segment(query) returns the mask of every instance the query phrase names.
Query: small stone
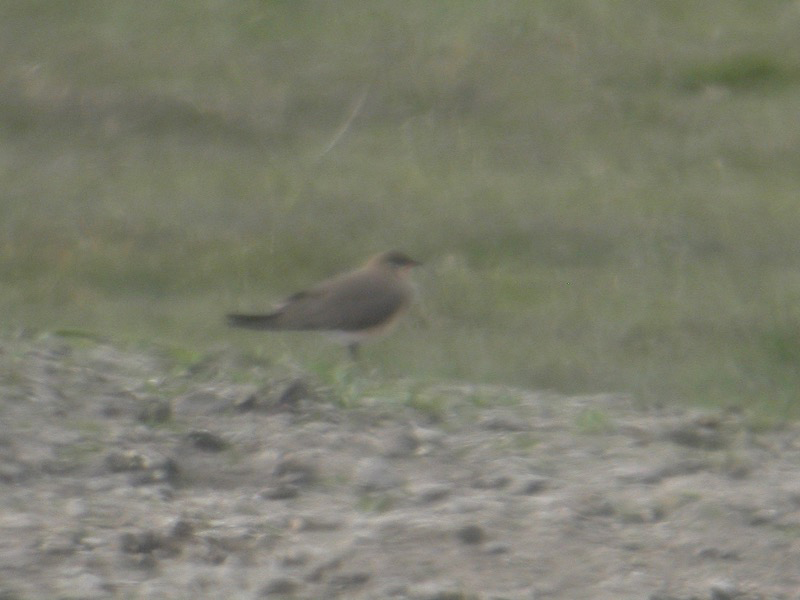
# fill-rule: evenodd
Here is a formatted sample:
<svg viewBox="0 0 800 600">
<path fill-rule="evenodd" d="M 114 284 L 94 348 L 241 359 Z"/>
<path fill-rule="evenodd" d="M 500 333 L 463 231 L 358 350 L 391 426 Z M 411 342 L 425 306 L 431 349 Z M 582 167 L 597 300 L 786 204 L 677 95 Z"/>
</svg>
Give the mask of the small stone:
<svg viewBox="0 0 800 600">
<path fill-rule="evenodd" d="M 616 512 L 615 508 L 611 501 L 599 492 L 593 492 L 578 498 L 577 505 L 575 511 L 579 517 L 583 518 L 604 517 L 608 517 L 613 516 Z"/>
<path fill-rule="evenodd" d="M 452 494 L 452 489 L 450 486 L 438 484 L 433 484 L 420 489 L 417 493 L 417 501 L 422 504 L 428 504 L 440 501 L 445 499 Z"/>
<path fill-rule="evenodd" d="M 296 517 L 289 520 L 288 525 L 291 530 L 297 532 L 320 531 L 333 531 L 341 528 L 343 523 L 338 520 L 328 520 L 305 517 Z"/>
<path fill-rule="evenodd" d="M 212 544 L 207 547 L 205 555 L 203 558 L 209 564 L 217 566 L 223 564 L 227 560 L 228 554 L 223 548 Z"/>
<path fill-rule="evenodd" d="M 509 544 L 502 542 L 496 542 L 486 546 L 485 550 L 489 554 L 496 555 L 509 553 L 511 548 Z"/>
<path fill-rule="evenodd" d="M 773 509 L 764 508 L 760 509 L 756 509 L 749 511 L 748 518 L 748 524 L 752 526 L 759 526 L 768 525 L 774 522 L 779 516 L 778 510 Z"/>
<path fill-rule="evenodd" d="M 192 523 L 185 519 L 178 519 L 173 525 L 170 531 L 170 537 L 180 540 L 185 540 L 191 538 L 194 533 L 194 527 Z"/>
<path fill-rule="evenodd" d="M 158 566 L 158 559 L 151 553 L 147 553 L 143 554 L 134 554 L 129 559 L 132 565 L 140 569 L 147 571 L 154 571 Z"/>
<path fill-rule="evenodd" d="M 22 464 L 6 463 L 4 464 L 0 464 L 0 483 L 12 484 L 20 482 L 28 475 L 29 469 L 26 469 Z M 0 600 L 2 600 L 2 596 L 0 596 Z"/>
<path fill-rule="evenodd" d="M 290 595 L 295 593 L 299 587 L 299 583 L 293 579 L 282 577 L 278 577 L 268 582 L 262 589 L 260 593 L 261 597 L 269 596 Z"/>
<path fill-rule="evenodd" d="M 301 379 L 295 379 L 289 383 L 283 391 L 279 395 L 277 401 L 277 405 L 282 408 L 292 409 L 296 408 L 300 401 L 312 397 L 311 389 L 305 381 Z"/>
<path fill-rule="evenodd" d="M 534 477 L 522 482 L 519 488 L 519 493 L 525 495 L 534 495 L 540 493 L 546 489 L 548 481 L 542 477 Z"/>
<path fill-rule="evenodd" d="M 520 420 L 512 420 L 510 417 L 494 415 L 490 415 L 480 420 L 478 424 L 480 428 L 492 431 L 514 432 L 526 430 L 527 428 Z"/>
<path fill-rule="evenodd" d="M 104 580 L 96 575 L 89 573 L 82 573 L 76 577 L 68 579 L 69 597 L 79 598 L 88 600 L 96 598 L 105 598 L 108 594 L 108 589 L 106 589 Z"/>
<path fill-rule="evenodd" d="M 440 430 L 426 427 L 414 426 L 412 434 L 419 446 L 439 446 L 443 444 L 447 434 Z M 417 451 L 419 454 L 419 447 Z"/>
<path fill-rule="evenodd" d="M 139 453 L 133 450 L 124 452 L 114 451 L 106 455 L 104 463 L 111 472 L 123 472 L 138 471 L 147 468 L 149 462 L 146 457 Z"/>
<path fill-rule="evenodd" d="M 190 392 L 183 396 L 177 398 L 173 401 L 174 413 L 182 417 L 187 417 L 201 415 L 218 414 L 230 408 L 230 401 L 223 398 L 215 391 L 211 389 L 198 389 Z"/>
<path fill-rule="evenodd" d="M 289 485 L 300 486 L 312 484 L 317 478 L 317 469 L 315 465 L 303 458 L 289 455 L 279 460 L 273 470 L 273 475 L 279 479 L 284 486 Z"/>
<path fill-rule="evenodd" d="M 709 468 L 709 464 L 705 461 L 699 460 L 684 460 L 676 462 L 671 462 L 667 464 L 653 468 L 635 468 L 617 473 L 617 478 L 622 482 L 628 484 L 653 484 L 658 483 L 665 479 L 687 475 L 701 471 Z"/>
<path fill-rule="evenodd" d="M 24 600 L 24 596 L 20 593 L 12 588 L 6 587 L 0 587 L 0 600 Z"/>
<path fill-rule="evenodd" d="M 282 386 L 273 384 L 251 392 L 241 397 L 234 402 L 234 408 L 239 412 L 246 412 L 255 411 L 272 413 L 281 412 L 296 412 L 301 402 L 314 396 L 312 388 L 305 380 L 298 378 L 290 381 Z"/>
<path fill-rule="evenodd" d="M 78 518 L 86 516 L 89 511 L 86 501 L 82 498 L 73 498 L 66 503 L 65 508 L 65 514 L 73 518 Z"/>
<path fill-rule="evenodd" d="M 239 412 L 249 412 L 254 410 L 258 406 L 259 396 L 255 393 L 251 393 L 238 399 L 234 403 L 234 408 Z"/>
<path fill-rule="evenodd" d="M 287 567 L 298 567 L 307 564 L 310 558 L 308 552 L 301 550 L 293 550 L 283 555 L 279 560 L 281 565 Z"/>
<path fill-rule="evenodd" d="M 386 458 L 394 458 L 407 457 L 413 455 L 420 446 L 419 440 L 410 431 L 404 431 L 388 437 L 384 445 L 383 454 Z"/>
<path fill-rule="evenodd" d="M 195 430 L 187 433 L 187 438 L 192 444 L 196 448 L 203 451 L 212 452 L 220 452 L 228 448 L 229 444 L 218 435 L 206 430 Z"/>
<path fill-rule="evenodd" d="M 143 423 L 150 425 L 162 424 L 168 422 L 172 417 L 172 408 L 169 402 L 158 399 L 149 399 L 141 408 L 137 416 L 138 420 Z"/>
<path fill-rule="evenodd" d="M 342 590 L 346 588 L 357 587 L 363 585 L 368 582 L 370 578 L 370 574 L 366 572 L 354 572 L 350 573 L 343 573 L 332 575 L 329 579 L 329 586 L 337 590 Z"/>
<path fill-rule="evenodd" d="M 473 487 L 479 489 L 490 489 L 497 490 L 505 488 L 510 484 L 512 480 L 509 476 L 501 474 L 502 475 L 493 475 L 486 477 L 479 477 L 474 480 L 472 484 Z"/>
<path fill-rule="evenodd" d="M 398 600 L 405 600 L 409 598 L 408 591 L 408 584 L 403 580 L 398 578 L 397 580 L 390 579 L 382 585 L 375 597 L 380 598 L 398 598 Z"/>
<path fill-rule="evenodd" d="M 407 597 L 411 600 L 476 600 L 480 597 L 475 594 L 471 594 L 466 592 L 458 585 L 447 583 L 429 582 L 410 587 L 407 591 Z"/>
<path fill-rule="evenodd" d="M 700 550 L 696 553 L 698 558 L 720 560 L 731 560 L 733 561 L 740 560 L 741 556 L 736 550 L 727 550 L 715 547 L 707 547 Z"/>
<path fill-rule="evenodd" d="M 365 492 L 381 491 L 385 491 L 396 487 L 402 484 L 402 479 L 389 462 L 381 458 L 365 458 L 360 461 L 356 469 L 355 478 L 355 485 Z"/>
<path fill-rule="evenodd" d="M 683 421 L 674 426 L 666 432 L 665 437 L 676 444 L 699 449 L 712 450 L 724 448 L 730 443 L 729 437 L 726 433 L 722 419 L 713 415 L 701 415 Z"/>
<path fill-rule="evenodd" d="M 347 556 L 343 553 L 339 553 L 325 558 L 321 560 L 314 566 L 310 570 L 305 579 L 310 582 L 319 582 L 325 575 L 325 574 L 334 569 L 338 569 L 344 561 Z"/>
<path fill-rule="evenodd" d="M 165 542 L 164 537 L 153 531 L 149 530 L 137 533 L 129 532 L 122 534 L 120 541 L 120 547 L 123 552 L 131 554 L 147 554 L 165 546 Z"/>
<path fill-rule="evenodd" d="M 57 555 L 65 556 L 75 553 L 77 549 L 76 541 L 70 535 L 54 533 L 40 540 L 37 545 L 39 551 L 43 554 L 56 556 Z"/>
<path fill-rule="evenodd" d="M 130 483 L 135 486 L 156 484 L 163 483 L 172 484 L 176 483 L 179 476 L 179 467 L 174 459 L 169 458 L 151 468 L 133 473 L 130 479 Z"/>
<path fill-rule="evenodd" d="M 481 543 L 485 538 L 485 532 L 480 526 L 472 524 L 464 526 L 457 531 L 456 535 L 459 540 L 463 543 L 472 545 Z"/>
<path fill-rule="evenodd" d="M 711 600 L 734 600 L 744 594 L 733 581 L 722 579 L 711 584 L 710 587 Z"/>
<path fill-rule="evenodd" d="M 262 490 L 259 495 L 262 498 L 269 500 L 280 500 L 294 498 L 299 495 L 299 487 L 296 485 L 285 483 L 281 483 L 281 484 Z"/>
</svg>

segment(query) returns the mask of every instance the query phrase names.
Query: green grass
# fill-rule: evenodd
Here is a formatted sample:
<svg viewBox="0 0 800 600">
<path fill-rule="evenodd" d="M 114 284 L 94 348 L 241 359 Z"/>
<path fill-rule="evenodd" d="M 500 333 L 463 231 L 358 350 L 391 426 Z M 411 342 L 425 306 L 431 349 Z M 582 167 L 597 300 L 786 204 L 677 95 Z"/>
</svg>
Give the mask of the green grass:
<svg viewBox="0 0 800 600">
<path fill-rule="evenodd" d="M 575 424 L 578 431 L 583 434 L 591 435 L 604 434 L 613 431 L 614 427 L 609 415 L 601 409 L 593 408 L 583 409 L 576 419 Z"/>
<path fill-rule="evenodd" d="M 373 2 L 274 1 L 143 3 L 77 0 L 66 5 L 28 0 L 5 3 L 0 10 L 0 78 L 0 279 L 1 332 L 76 330 L 127 343 L 156 342 L 196 350 L 225 343 L 310 365 L 334 365 L 341 353 L 308 336 L 262 335 L 227 330 L 221 316 L 230 309 L 266 307 L 299 287 L 359 262 L 375 251 L 396 246 L 427 262 L 419 277 L 425 313 L 364 352 L 366 363 L 390 376 L 494 382 L 569 392 L 623 391 L 649 402 L 741 407 L 774 422 L 800 415 L 800 206 L 796 197 L 800 184 L 800 11 L 794 3 L 712 0 L 703 3 L 563 2 Z"/>
</svg>

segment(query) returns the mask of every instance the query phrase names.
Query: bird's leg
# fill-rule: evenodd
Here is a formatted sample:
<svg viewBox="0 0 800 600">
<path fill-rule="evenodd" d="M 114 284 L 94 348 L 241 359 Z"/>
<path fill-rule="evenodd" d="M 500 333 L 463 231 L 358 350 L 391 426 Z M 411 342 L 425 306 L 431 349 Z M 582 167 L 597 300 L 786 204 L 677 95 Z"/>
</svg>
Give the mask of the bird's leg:
<svg viewBox="0 0 800 600">
<path fill-rule="evenodd" d="M 354 362 L 358 359 L 359 349 L 359 342 L 352 342 L 347 345 L 347 347 L 351 358 Z"/>
</svg>

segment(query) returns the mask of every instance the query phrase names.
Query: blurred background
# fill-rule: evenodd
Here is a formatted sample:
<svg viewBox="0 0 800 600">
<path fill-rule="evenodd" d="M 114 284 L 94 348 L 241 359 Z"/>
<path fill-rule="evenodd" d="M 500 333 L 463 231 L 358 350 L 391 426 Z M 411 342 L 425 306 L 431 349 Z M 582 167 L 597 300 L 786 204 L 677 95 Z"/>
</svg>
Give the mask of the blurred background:
<svg viewBox="0 0 800 600">
<path fill-rule="evenodd" d="M 800 2 L 793 0 L 676 2 L 620 0 L 427 1 L 205 0 L 167 2 L 11 0 L 0 4 L 0 307 L 4 337 L 62 331 L 126 344 L 167 346 L 195 361 L 227 347 L 273 361 L 287 356 L 314 369 L 344 361 L 344 352 L 311 336 L 257 334 L 227 330 L 222 316 L 229 310 L 261 310 L 304 285 L 359 264 L 374 252 L 396 247 L 427 263 L 417 274 L 422 308 L 393 335 L 364 349 L 364 362 L 390 377 L 500 383 L 570 393 L 623 392 L 649 403 L 682 403 L 740 408 L 767 424 L 800 415 Z"/>
</svg>

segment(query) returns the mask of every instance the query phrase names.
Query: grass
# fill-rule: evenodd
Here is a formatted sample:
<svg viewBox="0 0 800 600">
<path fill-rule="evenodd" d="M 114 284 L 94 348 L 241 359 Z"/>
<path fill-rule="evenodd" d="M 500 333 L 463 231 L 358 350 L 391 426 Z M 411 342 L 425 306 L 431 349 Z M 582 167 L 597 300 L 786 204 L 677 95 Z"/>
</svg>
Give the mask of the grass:
<svg viewBox="0 0 800 600">
<path fill-rule="evenodd" d="M 614 427 L 609 415 L 601 409 L 593 408 L 586 408 L 577 416 L 575 424 L 578 431 L 583 434 L 588 435 L 595 435 L 608 433 L 613 431 Z"/>
<path fill-rule="evenodd" d="M 800 212 L 797 206 L 800 80 L 800 11 L 794 3 L 709 1 L 701 4 L 609 2 L 326 2 L 130 3 L 77 0 L 67 9 L 55 2 L 11 2 L 0 8 L 3 88 L 0 92 L 0 308 L 5 316 L 0 332 L 75 330 L 125 343 L 164 343 L 193 350 L 229 344 L 310 365 L 334 365 L 342 355 L 307 336 L 250 334 L 226 330 L 221 317 L 228 309 L 263 308 L 310 282 L 358 263 L 375 251 L 398 246 L 427 263 L 418 276 L 425 308 L 393 336 L 364 350 L 365 361 L 387 376 L 491 382 L 570 392 L 623 391 L 649 402 L 736 406 L 775 422 L 800 417 Z"/>
</svg>

